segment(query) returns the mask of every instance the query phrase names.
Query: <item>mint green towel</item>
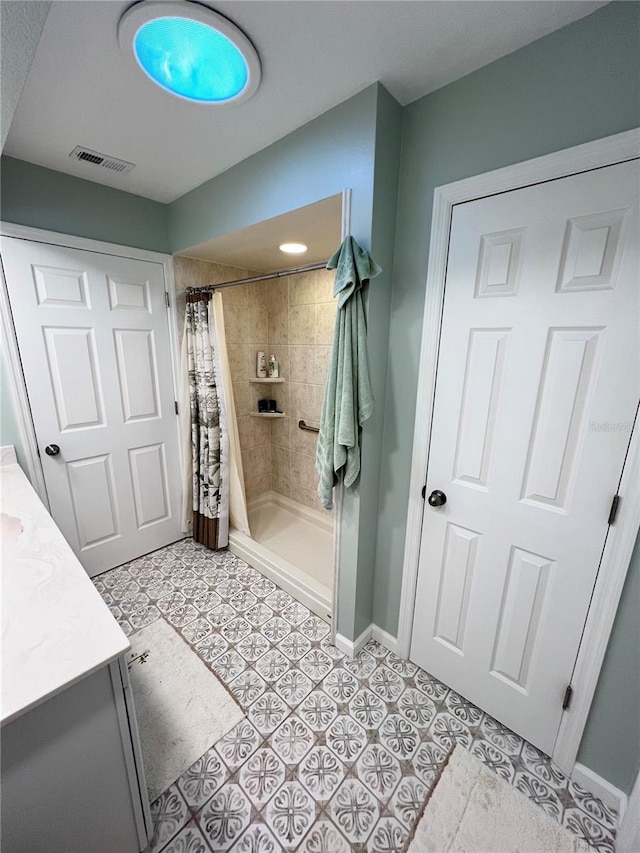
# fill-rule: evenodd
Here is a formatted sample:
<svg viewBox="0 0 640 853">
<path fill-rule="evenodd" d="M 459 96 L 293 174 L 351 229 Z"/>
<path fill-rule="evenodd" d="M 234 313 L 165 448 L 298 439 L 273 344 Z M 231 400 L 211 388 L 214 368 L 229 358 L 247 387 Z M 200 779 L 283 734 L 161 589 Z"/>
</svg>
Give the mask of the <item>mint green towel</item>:
<svg viewBox="0 0 640 853">
<path fill-rule="evenodd" d="M 333 294 L 339 296 L 331 360 L 324 397 L 316 454 L 316 468 L 319 475 L 318 495 L 325 509 L 332 509 L 332 489 L 342 473 L 345 486 L 351 486 L 357 478 L 360 470 L 360 449 L 359 442 L 361 425 L 372 414 L 373 402 L 368 371 L 366 341 L 366 326 L 361 288 L 382 271 L 375 261 L 349 235 L 327 264 L 327 269 L 337 269 Z"/>
</svg>

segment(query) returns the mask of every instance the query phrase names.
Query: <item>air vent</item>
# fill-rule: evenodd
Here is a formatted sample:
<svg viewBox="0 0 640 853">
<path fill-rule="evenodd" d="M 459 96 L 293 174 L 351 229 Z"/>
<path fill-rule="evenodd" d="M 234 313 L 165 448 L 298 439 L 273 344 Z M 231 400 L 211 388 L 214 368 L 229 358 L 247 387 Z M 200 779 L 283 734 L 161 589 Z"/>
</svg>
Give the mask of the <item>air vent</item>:
<svg viewBox="0 0 640 853">
<path fill-rule="evenodd" d="M 122 173 L 130 172 L 136 165 L 131 163 L 79 146 L 78 146 L 68 155 L 77 160 L 84 162 L 103 168 Z"/>
</svg>

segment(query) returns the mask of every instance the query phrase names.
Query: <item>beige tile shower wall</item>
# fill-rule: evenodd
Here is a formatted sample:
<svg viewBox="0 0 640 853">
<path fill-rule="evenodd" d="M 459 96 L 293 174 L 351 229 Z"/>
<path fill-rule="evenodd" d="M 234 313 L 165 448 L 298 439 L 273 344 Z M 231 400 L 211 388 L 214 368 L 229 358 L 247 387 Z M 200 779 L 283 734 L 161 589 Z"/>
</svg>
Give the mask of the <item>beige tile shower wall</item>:
<svg viewBox="0 0 640 853">
<path fill-rule="evenodd" d="M 255 352 L 267 349 L 267 322 L 266 289 L 262 282 L 250 285 L 241 285 L 221 290 L 224 312 L 227 344 L 240 440 L 246 491 L 249 500 L 271 489 L 271 450 L 269 422 L 250 417 L 249 412 L 257 410 L 258 386 L 250 384 L 249 377 L 255 377 Z M 186 288 L 221 283 L 253 275 L 252 271 L 194 259 L 175 256 L 174 261 L 180 340 L 183 332 Z"/>
<path fill-rule="evenodd" d="M 321 508 L 316 496 L 317 484 L 315 461 L 316 434 L 299 430 L 297 424 L 300 419 L 318 425 L 333 337 L 336 303 L 332 296 L 334 272 L 320 270 L 295 276 L 222 289 L 226 336 L 242 455 L 246 492 L 249 500 L 271 489 L 313 508 Z M 252 275 L 252 271 L 176 256 L 174 260 L 180 340 L 183 332 L 186 288 L 224 282 Z M 268 358 L 273 352 L 280 364 L 280 374 L 287 381 L 273 386 L 250 383 L 256 376 L 256 353 L 262 349 Z M 282 419 L 270 420 L 251 417 L 258 410 L 258 400 L 264 397 L 276 399 L 278 407 L 288 415 Z"/>
<path fill-rule="evenodd" d="M 297 425 L 300 418 L 313 425 L 319 425 L 322 402 L 333 338 L 336 304 L 332 296 L 334 273 L 324 270 L 318 270 L 268 282 L 268 355 L 274 354 L 280 363 L 280 375 L 286 378 L 285 384 L 273 386 L 278 405 L 287 415 L 285 419 L 272 420 L 271 425 L 271 463 L 272 489 L 312 508 L 321 508 L 317 495 L 317 477 L 315 469 L 316 434 L 300 430 Z"/>
<path fill-rule="evenodd" d="M 177 307 L 179 339 L 181 343 L 183 331 L 186 299 L 185 295 L 186 289 L 190 287 L 198 287 L 210 284 L 217 284 L 249 276 L 254 274 L 248 270 L 181 256 L 173 256 L 174 273 Z"/>
</svg>

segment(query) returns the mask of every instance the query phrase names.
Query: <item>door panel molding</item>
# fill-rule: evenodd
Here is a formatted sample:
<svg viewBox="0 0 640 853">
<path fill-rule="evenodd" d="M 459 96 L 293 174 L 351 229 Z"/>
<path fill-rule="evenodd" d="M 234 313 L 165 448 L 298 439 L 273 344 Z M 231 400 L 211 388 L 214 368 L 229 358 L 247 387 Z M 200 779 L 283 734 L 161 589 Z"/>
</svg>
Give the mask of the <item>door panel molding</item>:
<svg viewBox="0 0 640 853">
<path fill-rule="evenodd" d="M 434 195 L 419 372 L 400 606 L 397 655 L 409 657 L 414 615 L 424 504 L 421 492 L 427 477 L 428 461 L 450 234 L 454 205 L 640 158 L 640 129 L 635 129 L 436 188 Z M 640 475 L 640 443 L 637 423 L 632 435 L 620 485 L 621 509 L 615 523 L 609 531 L 572 681 L 574 696 L 571 710 L 564 714 L 552 757 L 564 771 L 570 773 L 573 767 L 597 683 L 640 521 L 640 496 L 633 487 Z M 505 287 L 508 283 L 510 263 L 506 265 L 503 258 Z"/>
<path fill-rule="evenodd" d="M 174 399 L 177 400 L 179 363 L 178 336 L 175 283 L 171 255 L 26 226 L 0 221 L 0 235 L 67 248 L 95 252 L 129 259 L 159 263 L 163 267 L 165 287 L 168 297 L 168 318 Z M 24 448 L 26 472 L 34 488 L 48 510 L 49 504 L 33 421 L 14 326 L 4 271 L 0 264 L 0 346 L 3 356 L 6 360 L 7 378 L 13 400 L 19 434 Z M 182 435 L 178 418 L 179 445 L 182 445 Z M 179 460 L 181 477 L 183 461 L 180 453 Z"/>
</svg>

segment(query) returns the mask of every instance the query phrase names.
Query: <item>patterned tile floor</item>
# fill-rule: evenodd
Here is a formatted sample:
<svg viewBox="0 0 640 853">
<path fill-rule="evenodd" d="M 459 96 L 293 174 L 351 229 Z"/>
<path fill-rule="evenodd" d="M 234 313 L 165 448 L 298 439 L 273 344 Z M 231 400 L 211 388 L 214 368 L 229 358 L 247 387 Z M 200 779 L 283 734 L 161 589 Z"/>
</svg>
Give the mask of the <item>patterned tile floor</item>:
<svg viewBox="0 0 640 853">
<path fill-rule="evenodd" d="M 254 569 L 228 552 L 211 552 L 187 539 L 99 576 L 94 583 L 128 635 L 161 617 L 168 621 L 226 685 L 246 713 L 245 719 L 213 746 L 151 806 L 156 828 L 151 853 L 207 853 L 211 851 L 337 853 L 364 851 L 394 852 L 403 849 L 437 769 L 452 746 L 459 742 L 548 813 L 603 853 L 613 853 L 617 816 L 598 799 L 566 778 L 542 753 L 436 679 L 371 640 L 355 660 L 348 659 L 330 643 L 328 625 Z"/>
</svg>

